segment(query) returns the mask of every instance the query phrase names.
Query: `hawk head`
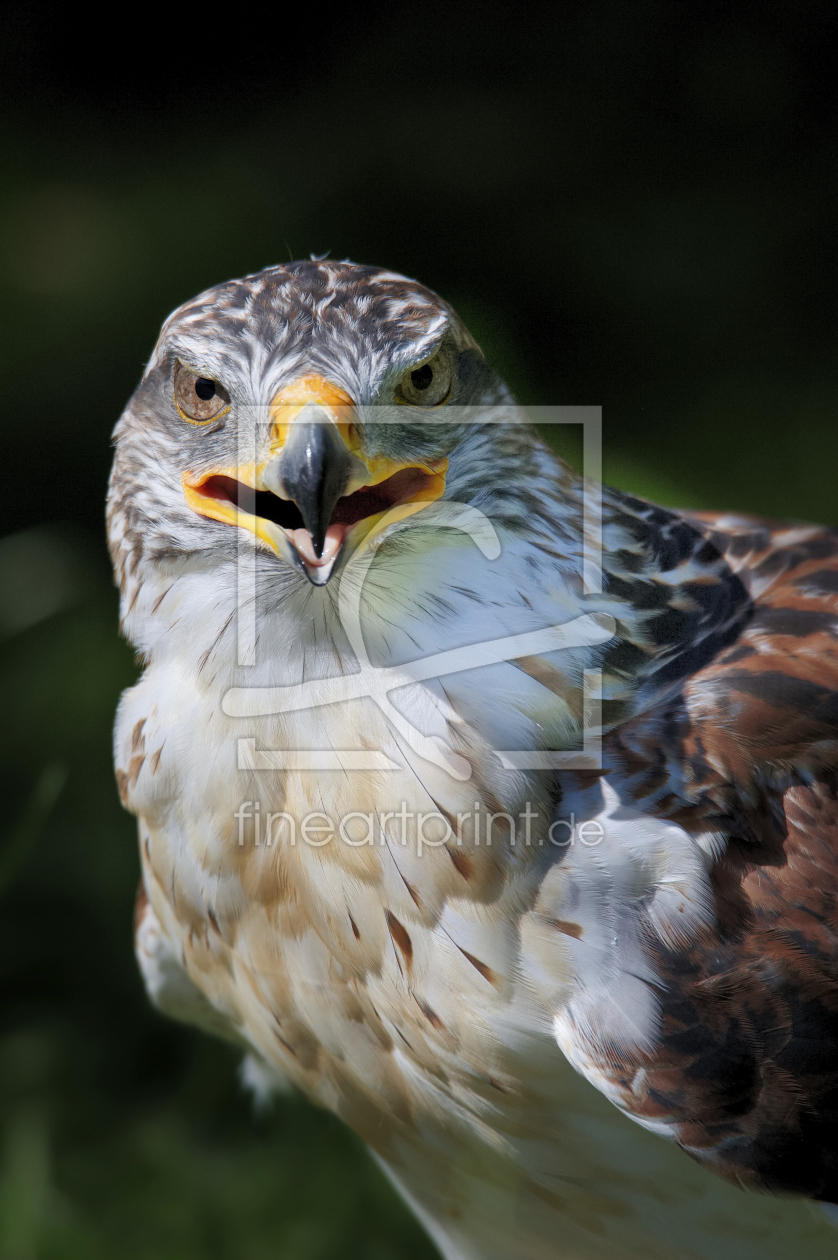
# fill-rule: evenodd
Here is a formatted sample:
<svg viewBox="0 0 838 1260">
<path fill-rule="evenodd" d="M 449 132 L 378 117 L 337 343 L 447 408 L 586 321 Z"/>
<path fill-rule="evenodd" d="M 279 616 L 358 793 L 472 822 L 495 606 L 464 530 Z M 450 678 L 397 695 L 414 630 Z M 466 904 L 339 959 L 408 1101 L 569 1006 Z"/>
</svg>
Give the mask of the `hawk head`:
<svg viewBox="0 0 838 1260">
<path fill-rule="evenodd" d="M 314 259 L 270 268 L 253 276 L 214 287 L 178 309 L 166 321 L 151 362 L 116 431 L 117 452 L 111 486 L 109 514 L 111 542 L 118 573 L 124 582 L 141 562 L 178 556 L 235 555 L 244 530 L 260 552 L 301 580 L 323 587 L 381 522 L 408 517 L 450 493 L 453 465 L 477 485 L 510 477 L 511 467 L 468 451 L 461 410 L 512 401 L 452 308 L 422 285 L 383 269 Z"/>
</svg>

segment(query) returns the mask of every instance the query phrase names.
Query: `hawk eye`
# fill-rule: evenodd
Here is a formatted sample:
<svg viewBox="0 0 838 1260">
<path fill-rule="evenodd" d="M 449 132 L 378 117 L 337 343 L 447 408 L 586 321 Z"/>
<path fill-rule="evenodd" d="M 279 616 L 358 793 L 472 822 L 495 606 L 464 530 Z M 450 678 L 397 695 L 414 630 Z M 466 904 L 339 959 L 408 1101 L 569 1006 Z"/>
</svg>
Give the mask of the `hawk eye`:
<svg viewBox="0 0 838 1260">
<path fill-rule="evenodd" d="M 434 372 L 431 364 L 426 364 L 411 373 L 411 379 L 412 383 L 417 390 L 422 391 L 426 390 L 430 385 L 433 379 Z"/>
<path fill-rule="evenodd" d="M 453 374 L 450 357 L 446 349 L 441 349 L 430 360 L 412 369 L 402 380 L 397 390 L 397 401 L 420 407 L 435 407 L 445 402 L 450 394 Z"/>
<path fill-rule="evenodd" d="M 217 381 L 200 376 L 178 362 L 174 376 L 174 399 L 178 410 L 183 417 L 193 423 L 205 423 L 216 418 L 226 410 L 230 401 L 228 393 Z"/>
</svg>

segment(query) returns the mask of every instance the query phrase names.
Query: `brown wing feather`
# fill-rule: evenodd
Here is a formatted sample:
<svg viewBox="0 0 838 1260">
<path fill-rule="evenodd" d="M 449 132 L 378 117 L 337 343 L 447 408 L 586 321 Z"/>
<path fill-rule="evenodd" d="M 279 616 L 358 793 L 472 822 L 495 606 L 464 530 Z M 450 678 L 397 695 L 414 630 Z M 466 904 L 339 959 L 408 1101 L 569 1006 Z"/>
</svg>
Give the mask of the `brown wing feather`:
<svg viewBox="0 0 838 1260">
<path fill-rule="evenodd" d="M 724 531 L 716 518 L 703 521 L 709 535 L 753 597 L 753 614 L 737 642 L 691 680 L 684 693 L 693 726 L 702 728 L 703 755 L 751 798 L 751 786 L 770 778 L 772 782 L 831 771 L 838 765 L 838 531 L 808 526 L 777 526 L 756 522 L 730 523 Z"/>
<path fill-rule="evenodd" d="M 627 1111 L 642 1120 L 671 1125 L 684 1148 L 723 1175 L 755 1188 L 838 1201 L 838 795 L 838 531 L 708 516 L 690 519 L 720 550 L 753 597 L 752 614 L 737 640 L 687 682 L 678 698 L 622 727 L 610 740 L 611 763 L 628 778 L 633 794 L 650 812 L 671 817 L 693 832 L 719 832 L 725 844 L 712 869 L 718 927 L 690 950 L 673 950 L 656 941 L 650 945 L 663 986 L 661 1039 L 654 1055 L 630 1057 L 603 1047 L 601 1063 Z"/>
</svg>

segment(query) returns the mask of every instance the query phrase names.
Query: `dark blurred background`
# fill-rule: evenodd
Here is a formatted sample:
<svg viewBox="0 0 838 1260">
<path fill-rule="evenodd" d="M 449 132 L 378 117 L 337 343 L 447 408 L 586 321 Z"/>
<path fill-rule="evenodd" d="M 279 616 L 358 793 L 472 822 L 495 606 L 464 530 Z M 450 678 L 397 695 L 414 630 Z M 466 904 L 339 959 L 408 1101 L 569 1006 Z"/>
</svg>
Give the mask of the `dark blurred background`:
<svg viewBox="0 0 838 1260">
<path fill-rule="evenodd" d="M 346 8 L 328 19 L 310 6 L 269 12 L 238 6 L 211 21 L 200 9 L 128 9 L 94 21 L 72 6 L 0 5 L 0 270 L 2 477 L 0 563 L 2 831 L 0 852 L 0 1259 L 128 1257 L 138 1260 L 382 1260 L 433 1253 L 353 1139 L 329 1117 L 291 1100 L 259 1119 L 235 1082 L 236 1059 L 222 1047 L 156 1017 L 146 1004 L 131 955 L 131 912 L 138 872 L 133 821 L 119 809 L 110 766 L 110 725 L 119 693 L 136 675 L 131 653 L 120 641 L 101 524 L 111 430 L 170 309 L 209 284 L 312 252 L 385 265 L 417 277 L 452 300 L 524 402 L 604 405 L 606 479 L 676 506 L 724 507 L 838 524 L 838 265 L 834 3 L 592 3 Z"/>
</svg>

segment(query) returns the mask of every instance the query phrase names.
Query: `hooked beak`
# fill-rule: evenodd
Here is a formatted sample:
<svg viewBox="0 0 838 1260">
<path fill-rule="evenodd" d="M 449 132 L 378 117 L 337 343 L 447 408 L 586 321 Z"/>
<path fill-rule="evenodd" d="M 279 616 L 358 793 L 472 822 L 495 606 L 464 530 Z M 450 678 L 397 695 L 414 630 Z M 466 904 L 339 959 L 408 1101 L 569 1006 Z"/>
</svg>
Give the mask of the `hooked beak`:
<svg viewBox="0 0 838 1260">
<path fill-rule="evenodd" d="M 324 407 L 308 402 L 297 416 L 281 453 L 265 467 L 262 478 L 265 487 L 279 497 L 295 504 L 301 514 L 307 539 L 301 537 L 294 540 L 299 551 L 314 553 L 306 557 L 313 564 L 324 563 L 324 549 L 330 527 L 332 531 L 329 552 L 336 551 L 339 541 L 331 521 L 338 500 L 343 496 L 360 461 L 353 457 Z"/>
<path fill-rule="evenodd" d="M 432 464 L 402 463 L 383 456 L 368 457 L 363 453 L 353 402 L 344 391 L 321 378 L 306 375 L 279 393 L 271 404 L 271 427 L 267 458 L 231 468 L 183 474 L 184 495 L 188 505 L 201 515 L 246 528 L 279 556 L 304 572 L 313 585 L 325 585 L 352 551 L 386 519 L 386 523 L 411 514 L 441 497 L 444 491 L 447 460 Z"/>
</svg>

